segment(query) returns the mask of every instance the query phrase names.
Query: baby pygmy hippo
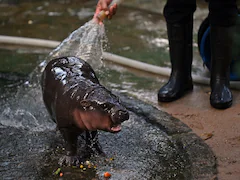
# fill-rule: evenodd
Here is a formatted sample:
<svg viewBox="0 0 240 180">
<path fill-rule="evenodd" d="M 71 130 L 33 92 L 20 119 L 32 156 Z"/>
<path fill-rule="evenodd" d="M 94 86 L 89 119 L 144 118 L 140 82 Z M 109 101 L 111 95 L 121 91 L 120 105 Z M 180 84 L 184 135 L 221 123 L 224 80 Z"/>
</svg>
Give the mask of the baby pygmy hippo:
<svg viewBox="0 0 240 180">
<path fill-rule="evenodd" d="M 66 143 L 66 155 L 60 160 L 60 164 L 73 165 L 79 164 L 80 160 L 77 154 L 77 140 L 79 135 L 85 131 L 86 133 L 86 144 L 90 146 L 94 146 L 97 151 L 101 152 L 101 148 L 96 141 L 97 134 L 97 130 L 102 130 L 114 133 L 115 132 L 119 132 L 121 128 L 120 124 L 124 121 L 129 119 L 129 113 L 122 105 L 118 97 L 113 94 L 99 83 L 95 73 L 89 64 L 83 60 L 75 57 L 62 57 L 50 61 L 47 65 L 42 75 L 42 79 L 41 83 L 44 103 L 51 117 L 56 124 L 62 135 Z"/>
</svg>

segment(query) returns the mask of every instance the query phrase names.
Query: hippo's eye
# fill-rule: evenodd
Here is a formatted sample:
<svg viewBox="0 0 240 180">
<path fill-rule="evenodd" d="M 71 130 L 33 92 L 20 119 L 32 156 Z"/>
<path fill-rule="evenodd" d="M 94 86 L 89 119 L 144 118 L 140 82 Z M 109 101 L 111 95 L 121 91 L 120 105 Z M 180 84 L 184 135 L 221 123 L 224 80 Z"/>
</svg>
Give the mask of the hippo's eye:
<svg viewBox="0 0 240 180">
<path fill-rule="evenodd" d="M 113 105 L 105 103 L 101 105 L 102 109 L 105 110 L 109 110 L 113 107 L 111 106 Z"/>
<path fill-rule="evenodd" d="M 105 104 L 103 104 L 101 105 L 103 109 L 107 108 L 107 105 Z"/>
</svg>

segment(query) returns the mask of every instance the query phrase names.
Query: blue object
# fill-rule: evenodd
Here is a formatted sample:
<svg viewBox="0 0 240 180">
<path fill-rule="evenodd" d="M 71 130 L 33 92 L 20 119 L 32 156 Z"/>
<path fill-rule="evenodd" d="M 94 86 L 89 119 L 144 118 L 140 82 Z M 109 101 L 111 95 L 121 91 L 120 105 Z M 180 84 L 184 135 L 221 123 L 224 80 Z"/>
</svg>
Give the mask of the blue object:
<svg viewBox="0 0 240 180">
<path fill-rule="evenodd" d="M 211 72 L 211 54 L 210 37 L 210 27 L 207 27 L 207 28 L 203 34 L 203 35 L 200 41 L 200 46 L 199 48 L 200 54 L 202 58 L 204 63 Z M 232 81 L 236 81 L 240 80 L 240 75 L 234 72 L 234 65 L 236 65 L 234 60 L 233 60 L 230 66 L 230 80 Z"/>
</svg>

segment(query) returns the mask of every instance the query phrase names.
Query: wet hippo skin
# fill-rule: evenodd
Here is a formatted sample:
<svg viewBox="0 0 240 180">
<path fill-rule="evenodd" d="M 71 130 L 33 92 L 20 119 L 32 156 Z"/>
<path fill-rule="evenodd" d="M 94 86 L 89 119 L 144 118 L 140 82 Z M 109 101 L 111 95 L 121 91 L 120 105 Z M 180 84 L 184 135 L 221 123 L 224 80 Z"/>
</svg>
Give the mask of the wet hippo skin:
<svg viewBox="0 0 240 180">
<path fill-rule="evenodd" d="M 41 82 L 43 98 L 46 107 L 51 117 L 57 126 L 63 136 L 65 143 L 66 155 L 60 159 L 59 163 L 62 165 L 75 165 L 80 163 L 80 156 L 77 155 L 77 141 L 78 137 L 81 133 L 86 132 L 86 147 L 93 147 L 100 153 L 102 152 L 101 148 L 97 140 L 97 130 L 102 130 L 110 132 L 119 132 L 121 128 L 120 124 L 129 118 L 129 115 L 127 111 L 122 105 L 118 97 L 113 94 L 103 86 L 99 82 L 94 71 L 93 70 L 90 65 L 83 60 L 75 57 L 62 57 L 50 61 L 47 65 L 42 75 L 42 80 Z M 90 148 L 86 148 L 88 149 L 90 152 Z"/>
</svg>

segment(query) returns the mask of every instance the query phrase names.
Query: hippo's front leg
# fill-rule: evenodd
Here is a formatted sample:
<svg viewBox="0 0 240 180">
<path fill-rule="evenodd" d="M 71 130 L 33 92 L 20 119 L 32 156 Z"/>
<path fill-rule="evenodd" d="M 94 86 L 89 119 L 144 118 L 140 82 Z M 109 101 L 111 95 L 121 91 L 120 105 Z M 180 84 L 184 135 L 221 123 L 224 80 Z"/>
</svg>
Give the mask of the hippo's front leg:
<svg viewBox="0 0 240 180">
<path fill-rule="evenodd" d="M 98 132 L 96 131 L 86 131 L 86 140 L 87 152 L 89 152 L 93 153 L 93 149 L 94 150 L 99 154 L 104 155 L 104 153 L 100 144 L 98 140 Z"/>
<path fill-rule="evenodd" d="M 73 165 L 78 165 L 80 164 L 80 160 L 78 156 L 77 155 L 77 142 L 79 133 L 77 133 L 71 130 L 72 129 L 65 128 L 61 128 L 59 129 L 61 133 L 62 134 L 65 141 L 65 145 L 66 155 L 59 159 L 59 164 L 62 165 L 72 166 Z"/>
</svg>

